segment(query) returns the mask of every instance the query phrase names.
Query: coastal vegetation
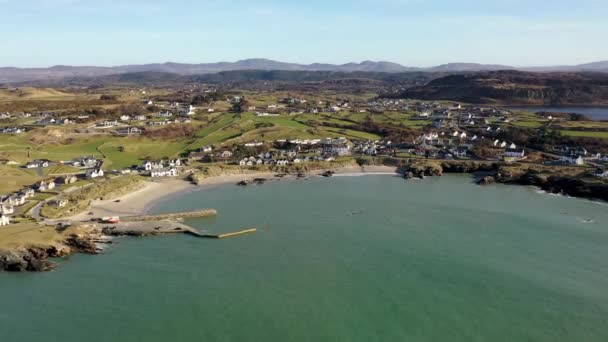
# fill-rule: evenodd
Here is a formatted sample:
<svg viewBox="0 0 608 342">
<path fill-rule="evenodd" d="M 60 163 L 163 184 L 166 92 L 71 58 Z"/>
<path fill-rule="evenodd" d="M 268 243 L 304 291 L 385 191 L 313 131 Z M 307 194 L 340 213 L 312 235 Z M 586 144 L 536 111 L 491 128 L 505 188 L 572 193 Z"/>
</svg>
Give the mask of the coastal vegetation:
<svg viewBox="0 0 608 342">
<path fill-rule="evenodd" d="M 56 219 L 74 215 L 85 211 L 89 206 L 93 200 L 101 200 L 114 198 L 142 188 L 146 182 L 142 177 L 136 176 L 127 176 L 125 177 L 117 177 L 92 183 L 68 194 L 64 198 L 66 205 L 61 207 L 47 203 L 43 205 L 40 213 L 43 217 Z"/>
</svg>

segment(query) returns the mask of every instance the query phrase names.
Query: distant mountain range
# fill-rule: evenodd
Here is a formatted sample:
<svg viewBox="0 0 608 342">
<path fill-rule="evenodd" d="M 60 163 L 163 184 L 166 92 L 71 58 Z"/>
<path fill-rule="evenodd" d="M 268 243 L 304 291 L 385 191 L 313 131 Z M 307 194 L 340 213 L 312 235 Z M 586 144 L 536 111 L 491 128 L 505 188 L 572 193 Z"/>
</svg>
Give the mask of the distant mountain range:
<svg viewBox="0 0 608 342">
<path fill-rule="evenodd" d="M 128 65 L 112 67 L 78 66 L 55 66 L 47 68 L 22 68 L 6 67 L 0 68 L 0 83 L 15 83 L 27 81 L 48 80 L 54 80 L 67 78 L 94 77 L 143 72 L 151 72 L 168 73 L 180 75 L 196 75 L 209 74 L 227 71 L 254 70 L 311 71 L 350 72 L 373 72 L 394 73 L 417 72 L 439 72 L 450 73 L 507 70 L 515 70 L 541 72 L 608 72 L 608 61 L 604 61 L 571 66 L 536 67 L 524 68 L 501 65 L 491 65 L 471 63 L 453 63 L 427 68 L 407 67 L 399 64 L 383 61 L 378 62 L 366 61 L 359 63 L 349 63 L 340 65 L 315 63 L 311 64 L 304 64 L 288 63 L 264 59 L 248 59 L 235 62 L 226 62 L 195 64 L 169 63 L 137 65 Z"/>
</svg>

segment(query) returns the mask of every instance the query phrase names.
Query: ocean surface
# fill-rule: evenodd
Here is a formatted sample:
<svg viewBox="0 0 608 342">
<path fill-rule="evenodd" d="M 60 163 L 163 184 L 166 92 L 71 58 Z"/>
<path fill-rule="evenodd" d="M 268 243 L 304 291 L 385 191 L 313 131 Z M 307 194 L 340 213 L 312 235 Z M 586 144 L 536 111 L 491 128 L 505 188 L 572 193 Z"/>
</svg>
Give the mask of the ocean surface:
<svg viewBox="0 0 608 342">
<path fill-rule="evenodd" d="M 0 274 L 0 341 L 15 342 L 59 341 L 66 342 L 209 341 L 608 341 L 608 205 L 589 201 L 544 194 L 528 187 L 496 185 L 480 187 L 466 175 L 408 181 L 395 177 L 378 175 L 274 182 L 245 188 L 227 185 L 189 193 L 154 207 L 155 212 L 209 208 L 219 209 L 218 218 L 189 221 L 196 227 L 213 232 L 226 232 L 249 227 L 260 228 L 256 234 L 223 240 L 207 240 L 186 236 L 139 238 L 119 238 L 100 256 L 77 255 L 61 261 L 57 271 L 38 274 Z"/>
<path fill-rule="evenodd" d="M 553 107 L 553 106 L 519 106 L 515 107 L 511 107 L 508 109 L 516 110 L 520 110 L 534 112 L 542 112 L 540 111 L 563 113 L 574 113 L 581 114 L 585 115 L 591 119 L 596 120 L 608 120 L 608 107 L 584 107 L 562 106 Z"/>
</svg>

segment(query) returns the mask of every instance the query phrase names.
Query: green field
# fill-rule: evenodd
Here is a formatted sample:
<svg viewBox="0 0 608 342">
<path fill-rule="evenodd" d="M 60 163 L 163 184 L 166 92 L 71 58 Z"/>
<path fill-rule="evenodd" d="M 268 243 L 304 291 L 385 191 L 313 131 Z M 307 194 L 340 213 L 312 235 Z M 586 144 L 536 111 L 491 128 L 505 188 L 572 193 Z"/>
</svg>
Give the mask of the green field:
<svg viewBox="0 0 608 342">
<path fill-rule="evenodd" d="M 582 131 L 564 130 L 559 131 L 562 135 L 574 137 L 586 137 L 597 138 L 608 139 L 608 131 L 601 131 L 603 132 L 595 131 Z"/>
</svg>

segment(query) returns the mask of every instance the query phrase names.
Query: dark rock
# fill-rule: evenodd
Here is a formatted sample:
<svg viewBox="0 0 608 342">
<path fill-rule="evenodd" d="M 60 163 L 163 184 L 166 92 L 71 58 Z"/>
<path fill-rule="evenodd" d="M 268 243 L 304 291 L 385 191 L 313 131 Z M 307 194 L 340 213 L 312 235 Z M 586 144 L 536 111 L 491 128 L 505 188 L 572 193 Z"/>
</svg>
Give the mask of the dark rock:
<svg viewBox="0 0 608 342">
<path fill-rule="evenodd" d="M 247 186 L 249 183 L 245 180 L 241 181 L 236 184 L 239 186 Z"/>
<path fill-rule="evenodd" d="M 494 177 L 490 176 L 485 176 L 477 182 L 477 184 L 482 185 L 490 185 L 495 183 L 496 181 Z"/>
<path fill-rule="evenodd" d="M 97 246 L 93 239 L 88 237 L 80 236 L 73 233 L 66 241 L 67 245 L 75 248 L 80 252 L 88 254 L 99 254 Z"/>
<path fill-rule="evenodd" d="M 321 176 L 326 177 L 331 177 L 336 173 L 333 171 L 329 170 L 324 172 L 321 174 Z"/>
</svg>

